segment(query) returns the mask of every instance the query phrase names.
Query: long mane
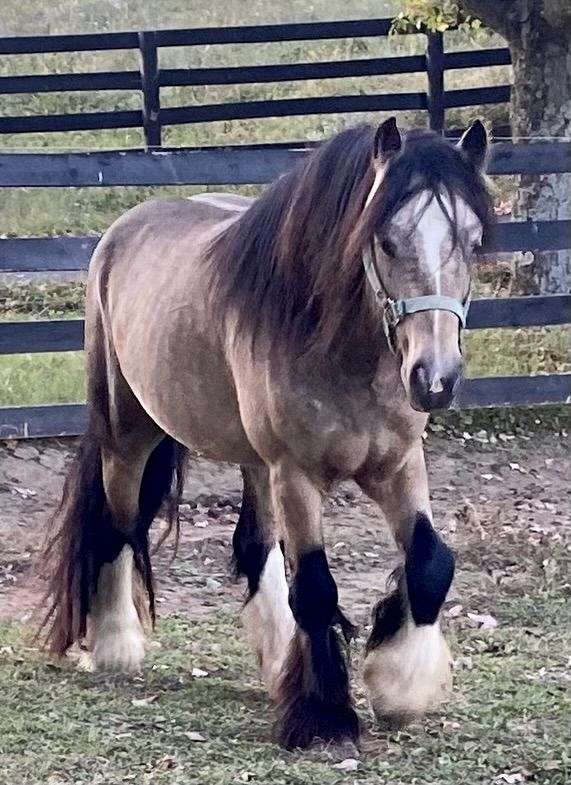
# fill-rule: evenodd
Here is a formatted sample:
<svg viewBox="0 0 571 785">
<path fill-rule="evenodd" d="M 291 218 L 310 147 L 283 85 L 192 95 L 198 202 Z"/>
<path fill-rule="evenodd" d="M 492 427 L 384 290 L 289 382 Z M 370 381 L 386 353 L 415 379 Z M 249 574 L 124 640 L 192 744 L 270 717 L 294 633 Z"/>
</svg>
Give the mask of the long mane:
<svg viewBox="0 0 571 785">
<path fill-rule="evenodd" d="M 211 305 L 218 313 L 234 315 L 237 334 L 253 339 L 262 332 L 298 354 L 318 349 L 322 352 L 342 348 L 370 311 L 361 256 L 364 248 L 403 204 L 420 191 L 428 189 L 439 199 L 442 192 L 447 192 L 453 205 L 457 196 L 464 199 L 486 226 L 490 213 L 490 201 L 483 177 L 458 148 L 431 132 L 412 132 L 407 135 L 403 149 L 389 164 L 380 189 L 365 211 L 364 204 L 374 180 L 372 157 L 374 127 L 362 125 L 342 132 L 312 152 L 290 172 L 273 183 L 243 215 L 213 241 L 208 254 L 212 272 Z"/>
</svg>

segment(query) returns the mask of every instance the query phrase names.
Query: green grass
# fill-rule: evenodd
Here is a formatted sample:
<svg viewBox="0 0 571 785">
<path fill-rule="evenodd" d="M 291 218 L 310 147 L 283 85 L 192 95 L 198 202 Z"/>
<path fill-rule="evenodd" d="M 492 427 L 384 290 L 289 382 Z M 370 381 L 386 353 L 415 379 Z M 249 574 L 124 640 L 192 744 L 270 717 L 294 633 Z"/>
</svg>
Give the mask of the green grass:
<svg viewBox="0 0 571 785">
<path fill-rule="evenodd" d="M 62 403 L 81 402 L 85 399 L 84 384 L 84 356 L 82 352 L 50 353 L 41 355 L 31 354 L 0 356 L 0 406 L 23 405 L 34 405 L 50 403 Z"/>
<path fill-rule="evenodd" d="M 569 636 L 559 593 L 542 592 L 532 602 L 510 602 L 500 628 L 494 631 L 460 630 L 451 642 L 458 661 L 454 699 L 438 714 L 403 731 L 387 734 L 374 728 L 362 692 L 357 689 L 357 705 L 365 726 L 364 749 L 357 772 L 346 774 L 332 767 L 334 762 L 326 753 L 285 753 L 271 742 L 271 710 L 257 680 L 250 655 L 237 635 L 235 620 L 222 613 L 205 622 L 193 623 L 174 616 L 159 622 L 160 648 L 153 648 L 143 677 L 130 681 L 77 671 L 70 664 L 48 661 L 26 645 L 25 629 L 9 624 L 0 625 L 0 689 L 4 700 L 0 717 L 0 782 L 15 785 L 28 782 L 111 783 L 131 781 L 161 783 L 226 783 L 250 781 L 277 784 L 358 782 L 387 784 L 492 783 L 503 773 L 523 772 L 536 785 L 563 785 L 569 774 L 569 702 L 565 693 L 565 650 Z M 192 678 L 193 666 L 209 672 L 206 678 Z M 189 741 L 188 732 L 200 732 L 205 741 Z M 137 700 L 152 698 L 148 705 L 136 705 Z"/>
</svg>

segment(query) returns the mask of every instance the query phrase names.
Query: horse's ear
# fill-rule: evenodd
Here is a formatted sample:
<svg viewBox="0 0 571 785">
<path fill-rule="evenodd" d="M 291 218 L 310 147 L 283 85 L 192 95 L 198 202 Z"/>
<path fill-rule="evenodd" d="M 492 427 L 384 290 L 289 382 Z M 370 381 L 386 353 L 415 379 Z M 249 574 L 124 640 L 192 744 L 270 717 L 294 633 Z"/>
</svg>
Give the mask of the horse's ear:
<svg viewBox="0 0 571 785">
<path fill-rule="evenodd" d="M 480 120 L 476 120 L 464 133 L 459 141 L 458 145 L 477 168 L 483 169 L 485 163 L 488 146 L 488 138 L 486 130 L 484 126 Z"/>
<path fill-rule="evenodd" d="M 400 150 L 402 142 L 400 133 L 397 126 L 395 117 L 391 117 L 380 124 L 375 133 L 373 148 L 373 162 L 376 168 L 384 164 L 395 154 Z"/>
</svg>

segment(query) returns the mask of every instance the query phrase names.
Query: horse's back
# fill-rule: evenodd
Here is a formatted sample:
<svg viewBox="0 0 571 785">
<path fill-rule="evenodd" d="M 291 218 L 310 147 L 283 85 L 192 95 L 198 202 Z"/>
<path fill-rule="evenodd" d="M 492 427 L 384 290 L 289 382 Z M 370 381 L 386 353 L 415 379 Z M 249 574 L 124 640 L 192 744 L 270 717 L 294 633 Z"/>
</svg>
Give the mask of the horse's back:
<svg viewBox="0 0 571 785">
<path fill-rule="evenodd" d="M 155 288 L 162 276 L 167 276 L 170 281 L 179 275 L 187 276 L 193 268 L 197 268 L 207 246 L 215 236 L 243 215 L 255 200 L 241 195 L 220 193 L 204 193 L 185 198 L 161 198 L 149 200 L 130 209 L 117 219 L 102 236 L 90 263 L 89 278 L 94 282 L 102 278 L 118 291 L 123 284 L 135 294 L 138 283 Z"/>
</svg>

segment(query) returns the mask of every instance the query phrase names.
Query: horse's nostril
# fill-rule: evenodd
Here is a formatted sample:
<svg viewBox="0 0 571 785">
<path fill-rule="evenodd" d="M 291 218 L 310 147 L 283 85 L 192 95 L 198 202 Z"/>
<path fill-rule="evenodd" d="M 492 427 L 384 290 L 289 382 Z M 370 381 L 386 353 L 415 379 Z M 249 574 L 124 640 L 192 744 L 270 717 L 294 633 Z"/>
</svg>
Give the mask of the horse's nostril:
<svg viewBox="0 0 571 785">
<path fill-rule="evenodd" d="M 427 369 L 425 365 L 421 362 L 417 362 L 413 367 L 411 373 L 411 379 L 414 383 L 423 387 L 426 389 L 428 386 L 428 382 L 429 378 Z"/>
<path fill-rule="evenodd" d="M 425 365 L 423 361 L 418 361 L 413 367 L 410 374 L 410 386 L 411 400 L 413 407 L 421 411 L 429 411 L 446 408 L 450 405 L 462 374 L 462 366 L 454 367 L 447 372 L 442 369 L 438 370 L 430 364 Z"/>
</svg>

